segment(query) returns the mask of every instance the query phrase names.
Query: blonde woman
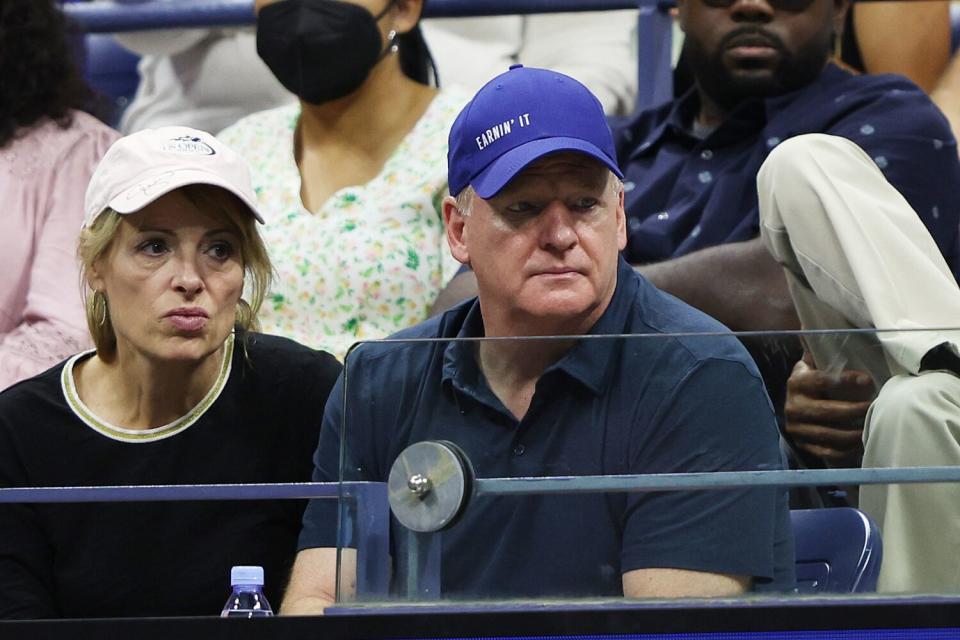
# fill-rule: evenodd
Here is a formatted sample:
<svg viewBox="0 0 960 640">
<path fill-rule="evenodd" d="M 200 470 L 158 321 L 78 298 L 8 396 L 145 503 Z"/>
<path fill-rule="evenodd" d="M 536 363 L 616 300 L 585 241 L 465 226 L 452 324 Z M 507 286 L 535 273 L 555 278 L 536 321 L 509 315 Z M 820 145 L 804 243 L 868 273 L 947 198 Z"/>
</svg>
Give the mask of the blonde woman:
<svg viewBox="0 0 960 640">
<path fill-rule="evenodd" d="M 120 485 L 308 481 L 325 398 L 341 368 L 333 357 L 284 339 L 254 333 L 256 316 L 272 271 L 255 223 L 259 218 L 244 161 L 206 132 L 170 126 L 123 137 L 109 149 L 94 174 L 87 193 L 79 253 L 86 292 L 87 320 L 95 347 L 0 394 L 0 486 Z M 0 509 L 0 616 L 28 618 L 215 614 L 223 604 L 231 564 L 253 564 L 265 567 L 268 597 L 277 600 L 294 553 L 303 504 L 289 501 L 9 505 Z"/>
</svg>

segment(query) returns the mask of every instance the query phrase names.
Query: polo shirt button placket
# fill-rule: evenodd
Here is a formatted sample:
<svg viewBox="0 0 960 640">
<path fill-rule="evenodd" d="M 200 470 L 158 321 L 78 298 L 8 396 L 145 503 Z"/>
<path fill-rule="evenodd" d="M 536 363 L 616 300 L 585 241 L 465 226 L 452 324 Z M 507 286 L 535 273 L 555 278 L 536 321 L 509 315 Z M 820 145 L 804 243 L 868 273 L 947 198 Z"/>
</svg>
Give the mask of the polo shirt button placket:
<svg viewBox="0 0 960 640">
<path fill-rule="evenodd" d="M 519 444 L 514 447 L 513 451 L 514 455 L 518 457 L 523 455 L 525 452 L 525 447 L 523 444 Z"/>
</svg>

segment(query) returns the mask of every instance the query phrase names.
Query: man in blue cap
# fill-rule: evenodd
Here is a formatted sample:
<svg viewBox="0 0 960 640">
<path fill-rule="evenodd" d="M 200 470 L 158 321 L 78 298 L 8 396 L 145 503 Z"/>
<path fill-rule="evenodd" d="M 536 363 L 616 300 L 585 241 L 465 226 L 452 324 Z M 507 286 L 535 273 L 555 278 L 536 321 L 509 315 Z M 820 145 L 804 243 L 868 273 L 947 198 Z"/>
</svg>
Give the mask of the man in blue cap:
<svg viewBox="0 0 960 640">
<path fill-rule="evenodd" d="M 337 481 L 343 448 L 345 480 L 386 481 L 391 465 L 406 446 L 426 439 L 456 443 L 471 461 L 478 477 L 582 475 L 776 469 L 781 463 L 774 415 L 754 363 L 719 323 L 650 285 L 618 256 L 626 241 L 623 189 L 609 130 L 599 101 L 578 81 L 553 71 L 516 66 L 485 85 L 461 113 L 451 129 L 448 161 L 451 196 L 443 204 L 452 255 L 475 271 L 479 296 L 394 337 L 420 341 L 363 344 L 348 356 L 345 375 L 327 407 L 316 457 L 315 481 Z M 751 490 L 474 498 L 459 521 L 442 534 L 442 596 L 459 598 L 628 596 L 647 597 L 734 595 L 755 588 L 792 588 L 792 546 L 784 491 L 764 488 Z M 286 613 L 315 613 L 332 602 L 336 581 L 336 508 L 313 500 L 305 516 L 299 552 L 283 607 Z M 607 334 L 655 334 L 643 339 L 589 339 Z M 404 539 L 399 523 L 394 523 L 393 540 Z"/>
</svg>

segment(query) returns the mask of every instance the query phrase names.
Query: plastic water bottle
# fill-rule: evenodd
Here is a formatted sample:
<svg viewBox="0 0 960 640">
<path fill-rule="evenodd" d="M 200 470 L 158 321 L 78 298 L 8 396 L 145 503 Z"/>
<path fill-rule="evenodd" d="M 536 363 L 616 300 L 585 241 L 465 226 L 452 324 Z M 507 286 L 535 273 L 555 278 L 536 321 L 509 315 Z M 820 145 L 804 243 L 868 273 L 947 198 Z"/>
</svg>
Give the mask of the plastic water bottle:
<svg viewBox="0 0 960 640">
<path fill-rule="evenodd" d="M 237 617 L 248 618 L 272 616 L 273 612 L 269 603 L 263 594 L 264 574 L 263 568 L 259 566 L 234 566 L 231 570 L 231 578 L 232 592 L 221 613 L 221 617 Z"/>
</svg>

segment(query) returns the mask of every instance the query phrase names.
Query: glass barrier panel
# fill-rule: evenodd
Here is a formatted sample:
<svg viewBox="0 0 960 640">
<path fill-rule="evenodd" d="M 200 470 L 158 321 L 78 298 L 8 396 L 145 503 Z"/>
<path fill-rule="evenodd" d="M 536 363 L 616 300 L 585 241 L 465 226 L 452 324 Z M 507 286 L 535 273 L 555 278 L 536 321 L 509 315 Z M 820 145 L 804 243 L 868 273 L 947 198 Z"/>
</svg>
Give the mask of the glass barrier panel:
<svg viewBox="0 0 960 640">
<path fill-rule="evenodd" d="M 94 479 L 116 470 L 91 466 L 78 472 L 76 467 L 56 486 L 13 486 L 7 481 L 0 488 L 0 621 L 14 619 L 154 618 L 188 616 L 218 616 L 229 607 L 231 616 L 258 617 L 279 609 L 296 554 L 306 500 L 305 488 L 299 483 L 228 484 L 219 472 L 196 467 L 187 471 L 197 479 L 193 484 L 159 485 L 116 485 Z M 318 501 L 337 505 L 337 482 L 312 490 Z M 241 584 L 255 598 L 230 604 L 231 588 Z M 118 466 L 130 464 L 114 449 L 111 463 L 100 457 L 98 462 Z M 173 469 L 177 464 L 159 449 L 153 454 Z M 247 475 L 256 475 L 256 461 L 244 461 Z M 98 457 L 85 450 L 77 454 L 90 460 Z M 227 456 L 211 453 L 209 458 L 223 461 Z"/>
<path fill-rule="evenodd" d="M 960 531 L 949 505 L 960 504 L 960 437 L 958 357 L 948 346 L 950 331 L 842 330 L 736 334 L 724 333 L 389 341 L 363 343 L 347 356 L 342 398 L 328 405 L 326 417 L 339 425 L 343 447 L 329 452 L 322 436 L 319 458 L 347 489 L 359 482 L 386 483 L 390 509 L 385 591 L 359 589 L 341 566 L 339 606 L 387 607 L 498 601 L 544 603 L 623 599 L 718 597 L 755 600 L 818 596 L 887 593 L 950 593 L 960 588 L 960 561 L 948 561 Z M 341 547 L 357 549 L 356 540 L 340 540 Z"/>
<path fill-rule="evenodd" d="M 27 441 L 41 418 L 1 432 L 8 462 L 0 467 L 0 586 L 2 618 L 218 616 L 230 593 L 231 566 L 263 565 L 266 596 L 276 611 L 290 599 L 289 572 L 296 558 L 300 592 L 317 596 L 307 613 L 447 608 L 472 611 L 508 607 L 535 608 L 600 603 L 604 607 L 668 607 L 679 601 L 744 605 L 890 598 L 893 603 L 928 596 L 960 604 L 960 463 L 960 395 L 955 330 L 621 335 L 511 339 L 389 340 L 361 344 L 346 357 L 344 373 L 324 409 L 319 447 L 293 446 L 303 469 L 296 475 L 239 456 L 233 442 L 217 440 L 199 464 L 190 465 L 182 449 L 156 447 L 210 436 L 201 425 L 153 444 L 123 443 L 123 456 L 107 436 L 97 451 L 60 442 Z M 154 485 L 104 486 L 115 465 L 132 465 L 125 451 L 150 453 Z M 317 485 L 298 480 L 315 464 Z M 282 445 L 264 428 L 263 447 Z"/>
</svg>

